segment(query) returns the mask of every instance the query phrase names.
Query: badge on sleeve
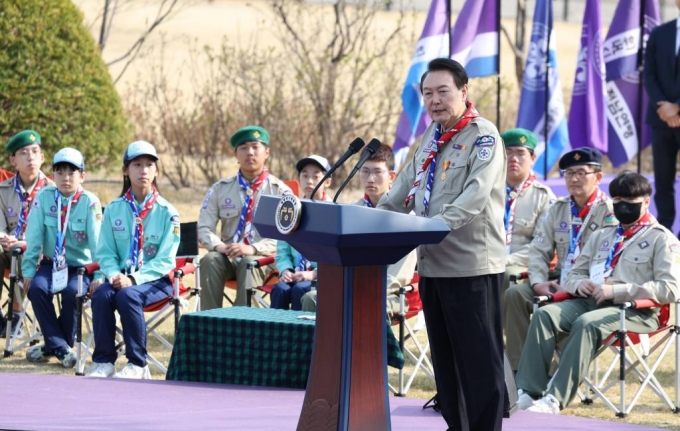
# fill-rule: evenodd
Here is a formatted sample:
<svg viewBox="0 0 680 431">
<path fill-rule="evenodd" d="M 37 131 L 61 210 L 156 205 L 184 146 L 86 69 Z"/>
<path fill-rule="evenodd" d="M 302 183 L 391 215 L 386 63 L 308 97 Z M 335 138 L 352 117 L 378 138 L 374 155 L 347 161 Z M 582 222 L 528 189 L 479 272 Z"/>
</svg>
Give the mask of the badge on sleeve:
<svg viewBox="0 0 680 431">
<path fill-rule="evenodd" d="M 202 206 L 202 209 L 206 209 L 208 205 L 209 200 L 213 192 L 213 188 L 209 189 L 205 196 Z"/>
<path fill-rule="evenodd" d="M 669 246 L 671 252 L 674 253 L 680 253 L 680 244 L 676 243 L 674 243 Z"/>
<path fill-rule="evenodd" d="M 614 214 L 612 213 L 607 213 L 604 219 L 605 224 L 606 223 L 618 223 L 618 221 Z"/>
<path fill-rule="evenodd" d="M 492 156 L 492 150 L 489 148 L 481 148 L 478 153 L 477 156 L 479 160 L 484 161 L 488 161 Z"/>
<path fill-rule="evenodd" d="M 479 137 L 475 144 L 478 147 L 493 147 L 495 144 L 495 139 L 493 136 L 487 135 L 486 135 Z"/>
</svg>

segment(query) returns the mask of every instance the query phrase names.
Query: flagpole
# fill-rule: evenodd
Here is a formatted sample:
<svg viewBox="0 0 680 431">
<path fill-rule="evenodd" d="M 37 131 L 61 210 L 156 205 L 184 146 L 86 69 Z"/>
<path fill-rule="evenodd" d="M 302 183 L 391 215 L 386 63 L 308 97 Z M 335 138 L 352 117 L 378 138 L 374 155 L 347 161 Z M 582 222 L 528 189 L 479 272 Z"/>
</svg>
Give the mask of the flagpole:
<svg viewBox="0 0 680 431">
<path fill-rule="evenodd" d="M 497 64 L 497 103 L 496 110 L 497 122 L 497 126 L 500 131 L 501 127 L 501 103 L 500 99 L 501 93 L 501 78 L 500 73 L 501 51 L 501 0 L 496 0 L 497 18 L 497 27 L 496 25 L 497 33 L 497 43 L 498 47 Z"/>
<path fill-rule="evenodd" d="M 544 180 L 547 180 L 548 174 L 548 155 L 549 147 L 548 143 L 549 125 L 549 110 L 550 92 L 549 77 L 551 65 L 550 64 L 550 44 L 552 29 L 552 23 L 551 21 L 547 33 L 546 57 L 545 62 L 546 69 L 545 78 L 545 103 L 544 108 L 545 112 L 543 133 L 544 137 L 544 172 Z"/>
<path fill-rule="evenodd" d="M 638 80 L 638 109 L 636 121 L 638 150 L 637 155 L 637 174 L 641 173 L 641 157 L 643 133 L 643 98 L 644 94 L 643 85 L 643 72 L 644 66 L 643 49 L 645 25 L 646 0 L 641 0 L 640 4 L 639 27 L 639 42 L 637 58 Z"/>
<path fill-rule="evenodd" d="M 452 12 L 452 0 L 447 0 L 447 13 L 448 25 L 447 23 L 448 33 L 449 49 L 448 58 L 452 58 L 452 46 L 453 44 L 451 39 L 452 33 L 452 22 L 451 18 Z"/>
</svg>

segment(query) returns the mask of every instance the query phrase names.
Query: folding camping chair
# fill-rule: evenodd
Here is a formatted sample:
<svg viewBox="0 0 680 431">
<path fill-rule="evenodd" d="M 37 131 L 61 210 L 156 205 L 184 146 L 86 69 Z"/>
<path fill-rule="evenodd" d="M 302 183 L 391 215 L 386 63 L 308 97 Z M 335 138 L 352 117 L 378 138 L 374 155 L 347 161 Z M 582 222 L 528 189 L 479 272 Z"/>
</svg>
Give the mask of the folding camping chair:
<svg viewBox="0 0 680 431">
<path fill-rule="evenodd" d="M 583 382 L 586 390 L 585 395 L 580 390 L 578 394 L 584 404 L 590 404 L 598 398 L 620 418 L 626 417 L 634 407 L 645 388 L 649 387 L 674 413 L 680 413 L 680 376 L 677 372 L 680 368 L 680 352 L 678 348 L 680 340 L 680 328 L 678 324 L 678 312 L 680 312 L 680 302 L 675 302 L 676 324 L 670 324 L 670 304 L 661 305 L 646 299 L 626 302 L 618 305 L 620 310 L 620 328 L 605 339 L 603 345 L 597 350 L 593 361 L 595 378 L 591 378 L 590 368 Z M 639 333 L 626 330 L 626 309 L 660 308 L 658 328 L 649 333 Z M 673 344 L 675 344 L 675 404 L 670 398 L 657 378 L 654 374 Z M 601 377 L 598 372 L 596 360 L 608 349 L 616 355 Z M 536 302 L 555 303 L 575 298 L 570 293 L 561 293 L 537 298 Z M 633 375 L 640 384 L 629 402 L 626 396 L 625 375 Z M 619 390 L 618 406 L 607 397 L 605 393 L 618 386 Z M 658 334 L 664 335 L 650 347 L 649 339 Z M 618 363 L 618 380 L 611 376 Z M 652 355 L 658 351 L 656 358 L 652 363 Z M 633 352 L 633 358 L 629 357 L 627 350 Z"/>
<path fill-rule="evenodd" d="M 176 258 L 176 265 L 169 275 L 173 280 L 173 293 L 165 298 L 144 308 L 144 313 L 153 313 L 146 321 L 147 336 L 152 335 L 167 349 L 172 350 L 173 343 L 160 333 L 159 328 L 169 317 L 174 316 L 174 326 L 173 335 L 176 334 L 180 317 L 180 308 L 187 308 L 190 297 L 196 297 L 191 312 L 200 310 L 199 263 L 197 222 L 180 223 L 180 243 Z M 89 306 L 89 300 L 83 281 L 84 274 L 92 274 L 100 268 L 96 262 L 79 269 L 78 313 L 79 315 L 76 333 L 77 353 L 76 375 L 83 375 L 86 357 L 93 354 L 91 347 L 94 340 L 94 336 L 91 330 L 87 341 L 83 342 L 82 332 L 84 316 L 86 325 L 90 329 L 91 319 L 85 311 Z M 147 360 L 164 373 L 168 370 L 164 365 L 147 351 Z M 116 329 L 118 342 L 116 348 L 121 354 L 124 350 L 124 344 L 122 340 L 123 329 L 118 325 Z M 186 286 L 183 282 L 183 276 L 194 273 L 195 281 L 195 287 Z"/>
<path fill-rule="evenodd" d="M 15 312 L 13 308 L 15 293 L 15 286 L 22 286 L 22 282 L 19 278 L 18 273 L 18 264 L 19 258 L 25 251 L 25 245 L 22 247 L 14 247 L 11 252 L 12 256 L 9 275 L 9 293 L 7 317 L 7 324 L 5 330 L 5 347 L 3 357 L 8 357 L 14 354 L 14 352 L 30 345 L 34 345 L 38 343 L 42 337 L 37 321 L 33 315 L 28 310 L 30 303 L 28 296 L 24 299 L 18 325 L 14 326 L 11 325 Z"/>
<path fill-rule="evenodd" d="M 414 364 L 413 370 L 405 383 L 405 372 L 403 367 L 398 372 L 398 388 L 389 385 L 391 391 L 397 396 L 405 396 L 420 371 L 435 382 L 433 367 L 428 356 L 429 350 L 429 340 L 424 344 L 419 341 L 416 335 L 419 330 L 424 328 L 422 321 L 418 320 L 414 326 L 408 321 L 415 317 L 419 319 L 423 318 L 422 310 L 423 308 L 418 288 L 419 277 L 416 271 L 410 284 L 396 289 L 399 295 L 400 309 L 398 315 L 393 318 L 392 325 L 399 325 L 399 345 L 405 357 L 409 357 Z M 414 346 L 410 348 L 405 345 L 407 340 L 412 340 Z M 409 307 L 406 312 L 406 302 Z"/>
</svg>

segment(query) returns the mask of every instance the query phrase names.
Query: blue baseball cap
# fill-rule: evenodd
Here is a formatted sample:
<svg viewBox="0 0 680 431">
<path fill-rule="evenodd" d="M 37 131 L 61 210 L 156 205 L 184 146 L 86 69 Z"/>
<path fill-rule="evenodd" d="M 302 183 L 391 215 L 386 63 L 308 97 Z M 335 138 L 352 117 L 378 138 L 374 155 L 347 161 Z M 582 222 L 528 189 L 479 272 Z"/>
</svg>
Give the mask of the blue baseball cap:
<svg viewBox="0 0 680 431">
<path fill-rule="evenodd" d="M 84 159 L 82 153 L 76 149 L 67 147 L 60 150 L 54 155 L 52 166 L 54 167 L 60 163 L 68 163 L 80 170 L 84 170 L 85 168 Z"/>
<path fill-rule="evenodd" d="M 127 162 L 141 156 L 147 156 L 151 157 L 156 160 L 158 160 L 157 153 L 155 147 L 151 144 L 145 141 L 137 141 L 132 143 L 128 146 L 124 156 L 124 162 Z"/>
</svg>

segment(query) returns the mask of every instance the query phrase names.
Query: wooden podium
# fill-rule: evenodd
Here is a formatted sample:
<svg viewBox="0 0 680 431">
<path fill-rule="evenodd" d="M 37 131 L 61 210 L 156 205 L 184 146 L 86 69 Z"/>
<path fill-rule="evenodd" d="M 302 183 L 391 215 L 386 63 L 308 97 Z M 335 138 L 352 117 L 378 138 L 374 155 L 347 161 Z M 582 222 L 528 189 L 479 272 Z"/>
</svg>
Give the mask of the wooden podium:
<svg viewBox="0 0 680 431">
<path fill-rule="evenodd" d="M 263 237 L 287 241 L 307 258 L 319 263 L 317 314 L 312 361 L 304 402 L 297 430 L 363 430 L 370 431 L 391 430 L 387 378 L 386 332 L 384 328 L 386 317 L 386 265 L 395 263 L 420 244 L 439 243 L 449 232 L 448 226 L 442 221 L 352 205 L 342 205 L 319 201 L 302 201 L 301 217 L 297 230 L 288 235 L 281 234 L 275 226 L 275 213 L 280 197 L 261 196 L 253 223 Z"/>
</svg>

